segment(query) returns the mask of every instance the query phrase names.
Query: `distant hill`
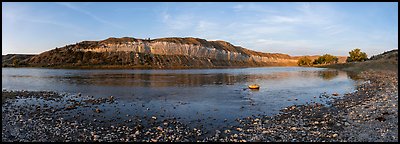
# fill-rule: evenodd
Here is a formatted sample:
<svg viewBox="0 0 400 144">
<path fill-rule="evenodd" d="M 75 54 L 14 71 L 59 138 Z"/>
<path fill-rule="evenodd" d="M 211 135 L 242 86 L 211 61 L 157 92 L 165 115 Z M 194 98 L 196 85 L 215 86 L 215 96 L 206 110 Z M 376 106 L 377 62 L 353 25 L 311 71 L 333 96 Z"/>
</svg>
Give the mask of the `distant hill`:
<svg viewBox="0 0 400 144">
<path fill-rule="evenodd" d="M 274 53 L 266 53 L 254 51 L 239 46 L 235 46 L 225 41 L 208 41 L 204 39 L 188 37 L 189 38 L 177 38 L 179 37 L 152 39 L 152 40 L 124 37 L 122 38 L 110 38 L 99 41 L 85 41 L 50 50 L 34 56 L 21 56 L 18 60 L 19 66 L 48 67 L 66 67 L 95 68 L 201 68 L 224 67 L 242 67 L 265 66 L 296 66 L 297 60 L 286 54 Z M 11 61 L 10 56 L 3 56 L 3 66 L 9 66 L 15 64 Z"/>
<path fill-rule="evenodd" d="M 36 55 L 20 54 L 8 54 L 6 55 L 2 55 L 2 67 L 15 66 L 15 65 L 20 66 L 25 66 L 28 64 L 24 63 L 24 62 L 28 61 L 26 60 L 34 56 Z"/>
</svg>

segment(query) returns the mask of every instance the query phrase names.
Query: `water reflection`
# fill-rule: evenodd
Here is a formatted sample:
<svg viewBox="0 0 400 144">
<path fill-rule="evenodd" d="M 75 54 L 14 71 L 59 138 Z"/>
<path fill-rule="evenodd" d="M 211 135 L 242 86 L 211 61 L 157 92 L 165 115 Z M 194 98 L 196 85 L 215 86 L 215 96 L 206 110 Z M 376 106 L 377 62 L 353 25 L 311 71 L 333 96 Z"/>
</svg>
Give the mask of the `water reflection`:
<svg viewBox="0 0 400 144">
<path fill-rule="evenodd" d="M 167 74 L 151 74 L 147 73 L 137 74 L 128 74 L 124 73 L 118 74 L 88 74 L 76 76 L 59 76 L 43 77 L 45 78 L 54 79 L 58 79 L 63 82 L 78 85 L 108 86 L 136 87 L 190 87 L 212 85 L 233 85 L 239 83 L 256 82 L 262 80 L 274 80 L 272 81 L 287 79 L 297 77 L 313 79 L 317 76 L 321 77 L 325 80 L 331 80 L 339 75 L 339 71 L 320 71 L 310 72 L 304 71 L 298 73 L 288 72 L 284 72 L 268 74 L 256 74 L 252 75 L 240 74 L 238 75 L 226 73 L 212 74 Z"/>
<path fill-rule="evenodd" d="M 330 80 L 338 76 L 339 74 L 340 73 L 336 70 L 327 70 L 325 71 L 318 71 L 319 76 L 326 80 Z"/>
<path fill-rule="evenodd" d="M 360 75 L 360 73 L 354 72 L 347 72 L 347 74 L 348 78 L 349 78 L 355 81 L 358 81 L 363 79 Z"/>
<path fill-rule="evenodd" d="M 115 96 L 122 103 L 127 103 L 126 105 L 133 103 L 139 105 L 139 107 L 131 107 L 125 111 L 126 114 L 135 115 L 145 112 L 152 116 L 152 111 L 157 112 L 161 111 L 160 107 L 164 108 L 162 113 L 177 117 L 178 116 L 185 118 L 189 121 L 199 117 L 198 113 L 205 117 L 213 117 L 224 123 L 224 119 L 232 119 L 260 114 L 276 114 L 283 107 L 295 104 L 303 104 L 307 102 L 319 102 L 323 104 L 324 100 L 317 97 L 323 93 L 337 93 L 342 94 L 354 91 L 355 83 L 346 72 L 327 69 L 294 67 L 269 67 L 267 68 L 225 69 L 179 70 L 79 70 L 31 69 L 23 68 L 19 69 L 7 68 L 2 68 L 2 88 L 12 90 L 32 90 L 36 91 L 47 90 L 60 92 L 77 93 L 99 97 L 107 97 L 111 95 Z M 246 89 L 249 84 L 259 84 L 261 89 L 254 91 Z M 213 121 L 209 122 L 215 124 L 219 122 Z M 148 107 L 150 111 L 145 111 Z"/>
</svg>

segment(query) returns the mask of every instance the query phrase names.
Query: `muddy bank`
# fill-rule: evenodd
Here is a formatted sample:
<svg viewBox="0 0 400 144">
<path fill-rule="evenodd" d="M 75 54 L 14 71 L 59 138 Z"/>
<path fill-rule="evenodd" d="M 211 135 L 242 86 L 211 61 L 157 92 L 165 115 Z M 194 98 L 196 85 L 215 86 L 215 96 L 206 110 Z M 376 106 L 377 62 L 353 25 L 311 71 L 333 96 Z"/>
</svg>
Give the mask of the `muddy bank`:
<svg viewBox="0 0 400 144">
<path fill-rule="evenodd" d="M 397 72 L 385 71 L 378 72 L 368 71 L 358 75 L 368 81 L 358 87 L 357 92 L 345 96 L 341 99 L 336 99 L 331 106 L 317 103 L 311 103 L 304 105 L 290 106 L 282 110 L 280 114 L 273 116 L 255 116 L 235 119 L 240 124 L 224 129 L 204 131 L 199 128 L 194 128 L 187 123 L 182 123 L 176 118 L 164 118 L 158 115 L 145 117 L 126 115 L 120 116 L 118 108 L 114 113 L 119 117 L 110 118 L 104 117 L 102 114 L 108 111 L 99 106 L 112 107 L 120 105 L 117 99 L 111 96 L 107 98 L 94 98 L 89 96 L 57 94 L 53 92 L 3 91 L 2 96 L 2 141 L 133 141 L 253 141 L 386 141 L 398 141 L 398 116 L 397 112 L 398 88 Z"/>
</svg>

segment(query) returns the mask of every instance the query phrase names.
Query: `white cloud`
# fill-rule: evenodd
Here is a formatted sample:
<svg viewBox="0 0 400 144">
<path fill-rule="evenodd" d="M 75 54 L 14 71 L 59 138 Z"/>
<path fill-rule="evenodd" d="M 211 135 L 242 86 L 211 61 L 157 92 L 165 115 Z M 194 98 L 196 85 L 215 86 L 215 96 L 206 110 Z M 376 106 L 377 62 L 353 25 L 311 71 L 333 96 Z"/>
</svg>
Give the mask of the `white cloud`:
<svg viewBox="0 0 400 144">
<path fill-rule="evenodd" d="M 116 28 L 124 28 L 121 26 L 116 24 L 101 18 L 96 15 L 95 15 L 88 11 L 80 8 L 70 3 L 64 2 L 58 2 L 57 4 L 61 5 L 68 8 L 84 14 L 88 16 L 101 23 L 106 24 L 112 26 Z"/>
<path fill-rule="evenodd" d="M 271 7 L 264 5 L 261 6 L 260 3 L 240 3 L 242 4 L 238 4 L 232 7 L 232 9 L 236 12 L 253 12 L 270 13 L 279 13 L 279 10 L 276 10 L 272 7 Z"/>
<path fill-rule="evenodd" d="M 330 25 L 326 27 L 322 28 L 324 30 L 327 35 L 331 36 L 343 33 L 347 31 L 347 27 L 341 25 L 337 25 L 333 24 L 335 25 Z"/>
<path fill-rule="evenodd" d="M 287 23 L 291 24 L 295 23 L 300 22 L 303 20 L 298 17 L 294 17 L 280 16 L 273 16 L 268 20 L 270 21 L 266 20 L 267 22 L 280 23 Z"/>
<path fill-rule="evenodd" d="M 52 15 L 48 15 L 44 16 L 39 14 L 34 13 L 30 8 L 26 7 L 19 6 L 17 7 L 13 6 L 12 8 L 6 7 L 7 8 L 3 14 L 4 22 L 5 22 L 14 26 L 12 27 L 24 27 L 27 25 L 32 25 L 32 23 L 46 24 L 53 25 L 65 28 L 71 30 L 79 31 L 83 29 L 82 28 L 63 22 L 61 22 L 53 18 Z"/>
<path fill-rule="evenodd" d="M 165 23 L 175 34 L 184 33 L 188 33 L 193 34 L 197 37 L 213 40 L 217 39 L 224 40 L 243 47 L 264 52 L 278 52 L 296 55 L 300 54 L 311 55 L 325 53 L 330 53 L 336 55 L 347 55 L 347 47 L 354 47 L 350 43 L 364 43 L 367 41 L 354 41 L 360 38 L 349 38 L 349 35 L 357 35 L 353 29 L 344 23 L 346 17 L 344 13 L 333 8 L 331 4 L 315 3 L 297 3 L 284 5 L 285 11 L 280 10 L 283 7 L 273 7 L 268 4 L 244 3 L 239 3 L 230 7 L 234 14 L 219 19 L 215 19 L 202 15 L 194 15 L 188 11 L 171 14 L 165 12 L 162 17 Z M 383 39 L 384 34 L 380 34 L 370 36 L 376 39 Z M 254 15 L 246 15 L 249 13 L 254 13 Z"/>
</svg>

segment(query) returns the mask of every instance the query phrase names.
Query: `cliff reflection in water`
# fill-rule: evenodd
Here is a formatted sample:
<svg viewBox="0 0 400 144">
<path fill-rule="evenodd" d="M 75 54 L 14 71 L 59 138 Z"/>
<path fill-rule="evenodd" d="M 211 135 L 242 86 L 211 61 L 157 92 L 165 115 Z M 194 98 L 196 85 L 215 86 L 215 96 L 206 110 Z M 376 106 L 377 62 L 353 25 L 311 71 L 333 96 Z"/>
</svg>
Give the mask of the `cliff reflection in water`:
<svg viewBox="0 0 400 144">
<path fill-rule="evenodd" d="M 225 73 L 213 74 L 149 74 L 143 73 L 145 74 L 100 74 L 85 76 L 85 78 L 80 77 L 68 77 L 68 82 L 72 84 L 86 84 L 102 86 L 118 86 L 141 87 L 174 87 L 187 86 L 191 87 L 209 85 L 232 85 L 236 83 L 246 82 L 250 82 L 259 79 L 281 79 L 289 76 L 289 74 L 285 73 L 270 75 L 244 75 L 242 74 L 238 75 L 234 75 Z"/>
<path fill-rule="evenodd" d="M 168 70 L 76 70 L 54 69 L 22 68 L 3 68 L 2 81 L 2 88 L 8 90 L 53 91 L 74 94 L 80 93 L 84 96 L 104 97 L 115 96 L 119 102 L 131 107 L 121 110 L 130 115 L 152 115 L 160 111 L 167 116 L 180 117 L 188 121 L 196 121 L 200 115 L 204 117 L 214 117 L 217 121 L 206 121 L 213 125 L 228 124 L 224 119 L 233 119 L 252 115 L 265 114 L 269 115 L 278 113 L 284 107 L 311 102 L 325 103 L 326 99 L 317 97 L 323 93 L 336 93 L 342 94 L 354 91 L 355 82 L 349 78 L 346 72 L 327 69 L 300 67 L 267 67 L 263 68 L 212 69 Z M 247 86 L 254 83 L 260 85 L 260 89 L 256 91 L 247 90 Z"/>
<path fill-rule="evenodd" d="M 101 86 L 112 86 L 135 87 L 193 87 L 211 85 L 233 85 L 237 83 L 256 83 L 261 80 L 278 80 L 291 78 L 298 77 L 314 79 L 318 76 L 324 80 L 331 80 L 339 76 L 339 75 L 345 77 L 347 76 L 346 72 L 341 72 L 334 70 L 326 70 L 324 71 L 310 71 L 298 73 L 286 72 L 275 73 L 267 74 L 232 74 L 228 73 L 206 74 L 175 73 L 162 74 L 154 73 L 142 73 L 130 74 L 126 73 L 108 74 L 88 74 L 84 76 L 60 77 L 60 79 L 65 79 L 68 83 L 81 85 L 82 84 L 87 84 Z"/>
</svg>

